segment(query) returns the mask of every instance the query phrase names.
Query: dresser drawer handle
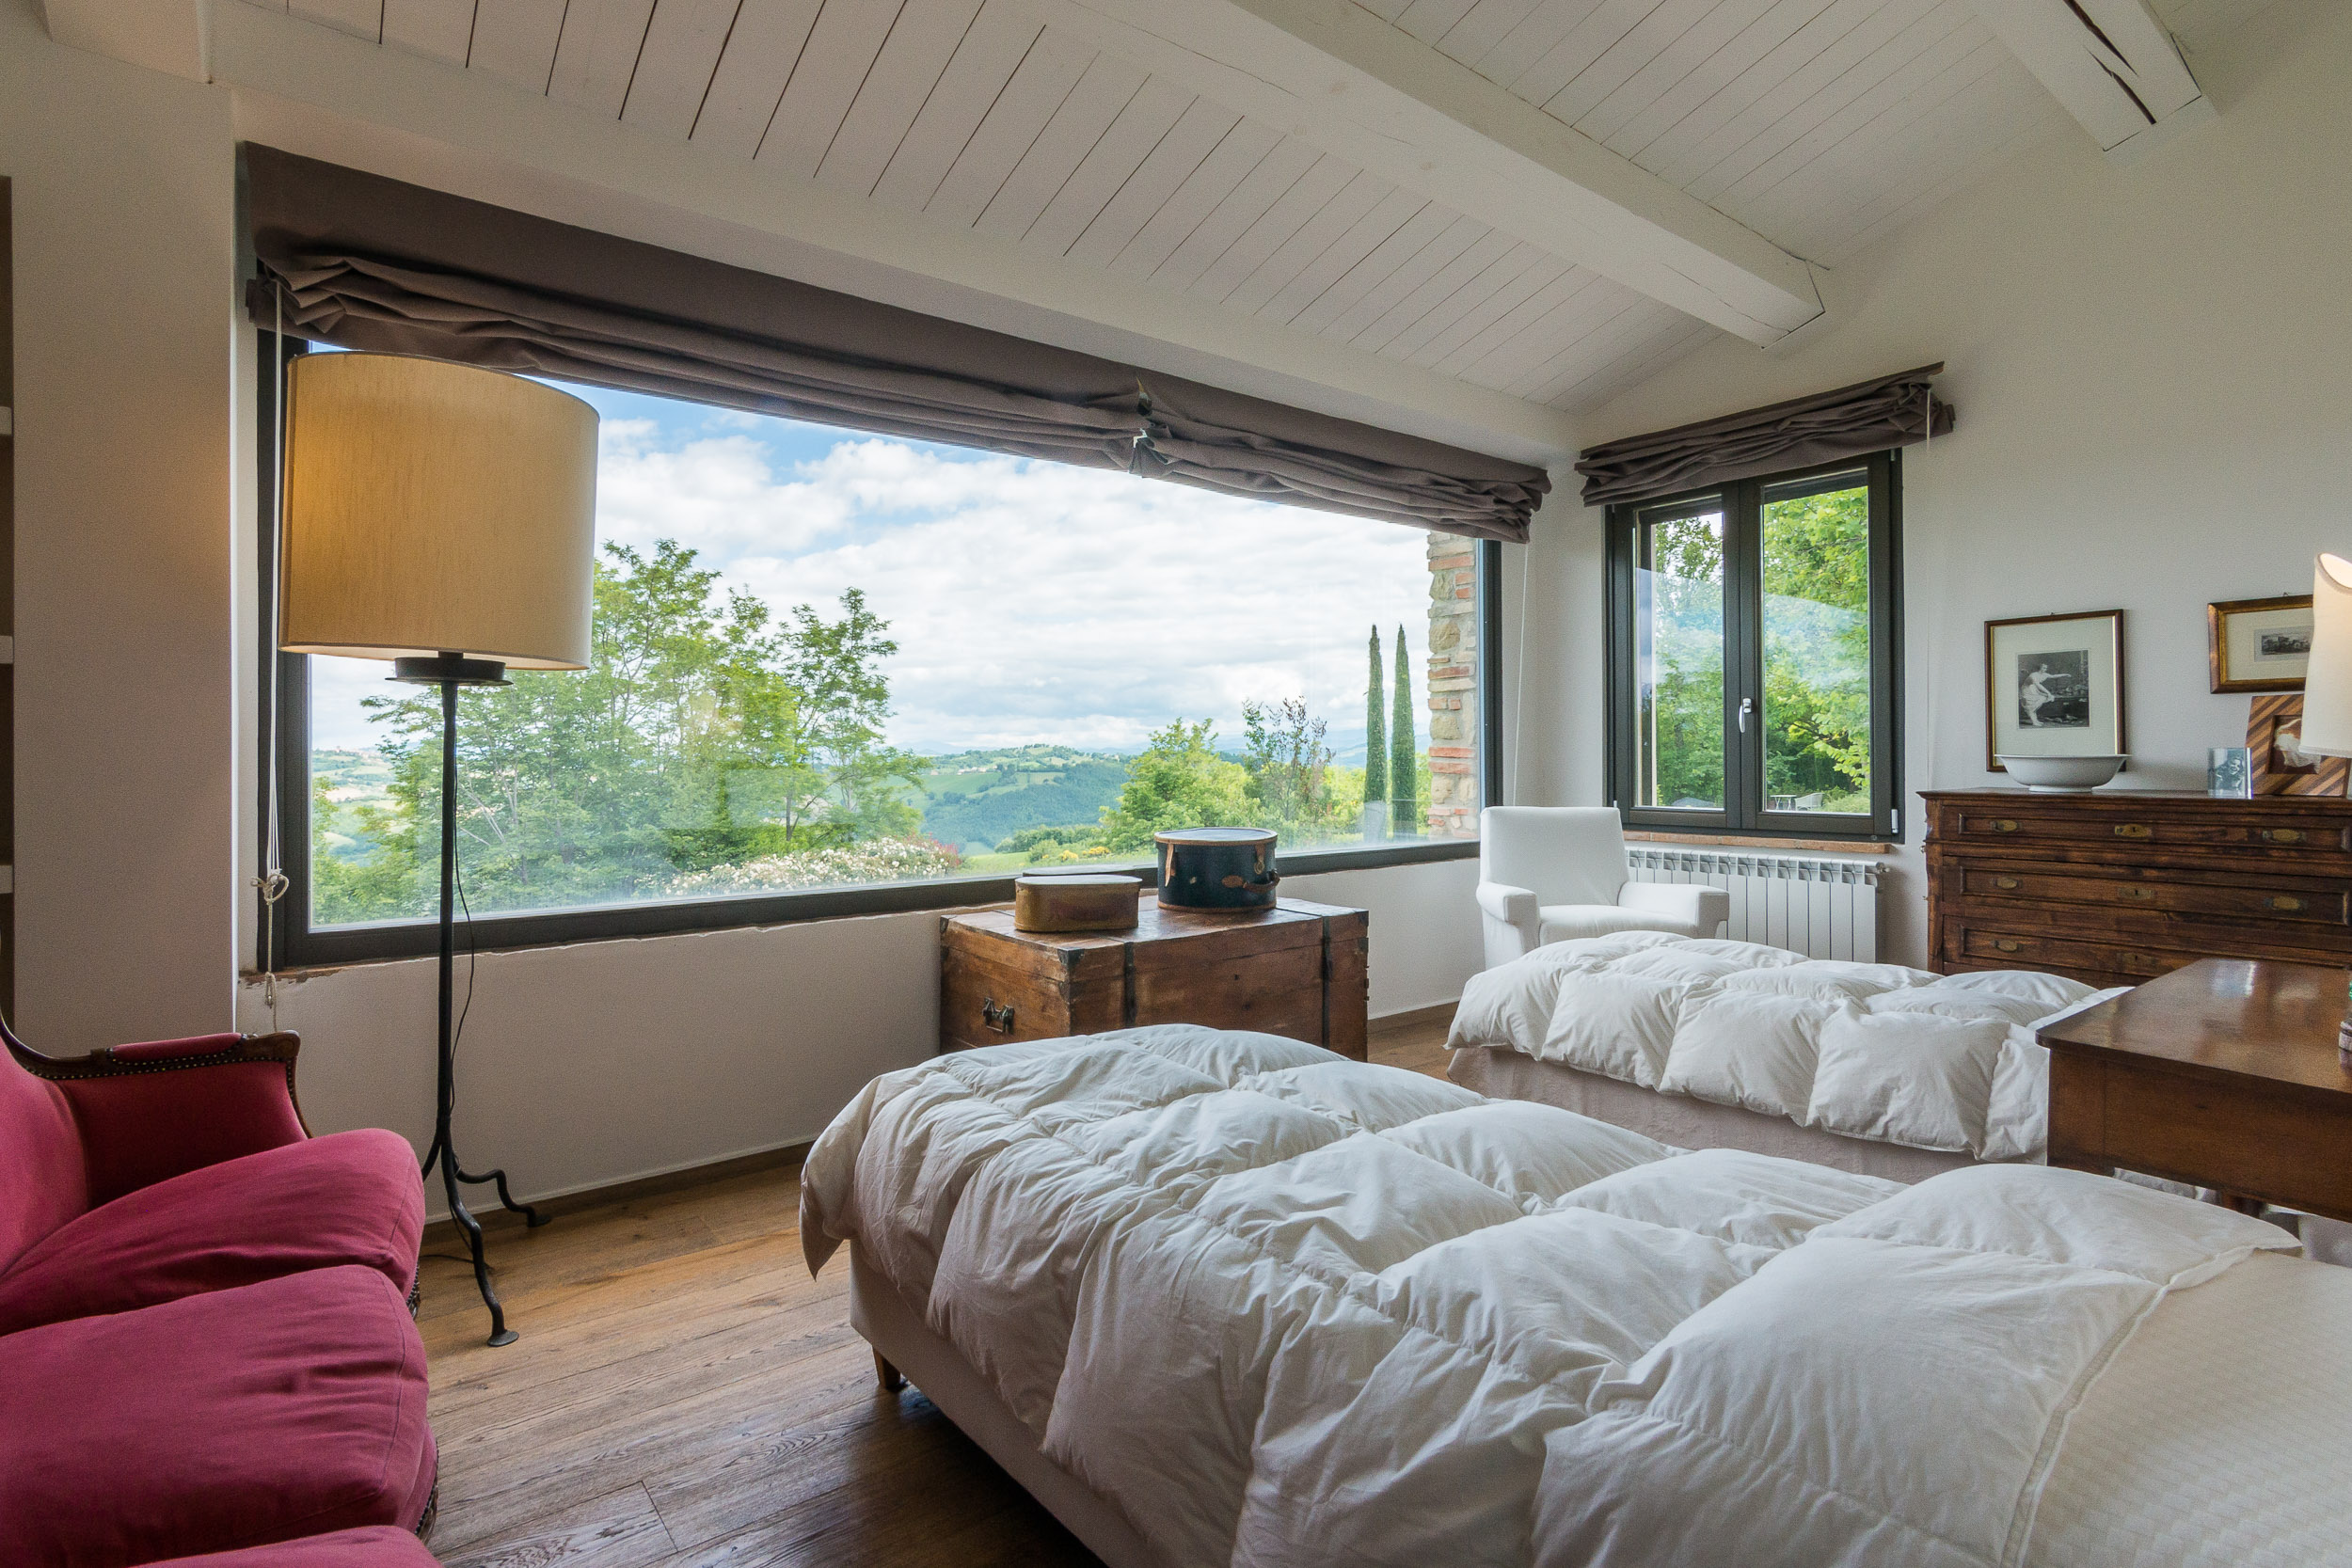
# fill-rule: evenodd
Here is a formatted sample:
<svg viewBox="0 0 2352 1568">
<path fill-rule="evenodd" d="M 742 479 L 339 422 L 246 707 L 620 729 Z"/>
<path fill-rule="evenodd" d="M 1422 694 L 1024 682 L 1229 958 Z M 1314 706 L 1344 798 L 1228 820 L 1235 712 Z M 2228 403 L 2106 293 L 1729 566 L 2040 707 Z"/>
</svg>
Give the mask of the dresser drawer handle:
<svg viewBox="0 0 2352 1568">
<path fill-rule="evenodd" d="M 2015 819 L 2006 818 L 1996 818 L 1990 821 L 1989 825 L 1994 832 L 2007 833 L 2018 831 L 2019 824 Z"/>
<path fill-rule="evenodd" d="M 2264 903 L 2265 908 L 2278 911 L 2292 912 L 2303 911 L 2306 907 L 2303 899 L 2290 895 L 2273 895 L 2265 898 Z"/>
<path fill-rule="evenodd" d="M 2018 878 L 2006 876 L 2001 876 L 1994 878 L 1994 885 L 1997 890 L 2008 891 L 2018 889 L 2022 885 Z"/>
<path fill-rule="evenodd" d="M 1995 939 L 1992 944 L 1997 951 L 2009 954 L 2015 954 L 2025 951 L 2025 944 L 2020 942 L 2004 939 Z"/>
<path fill-rule="evenodd" d="M 982 1003 L 981 1017 L 984 1026 L 994 1032 L 1009 1035 L 1014 1029 L 1014 1006 L 1008 1004 L 998 1004 L 992 998 L 986 998 Z"/>
<path fill-rule="evenodd" d="M 2119 891 L 2127 898 L 2144 900 L 2153 896 L 2153 890 L 2146 887 L 2135 885 L 2125 885 Z"/>
<path fill-rule="evenodd" d="M 2152 830 L 2145 825 L 2134 823 L 2116 824 L 2112 830 L 2114 836 L 2130 839 L 2146 839 L 2152 837 Z"/>
<path fill-rule="evenodd" d="M 2302 831 L 2292 829 L 2265 829 L 2260 831 L 2259 836 L 2264 842 L 2275 844 L 2291 845 L 2303 842 L 2306 835 Z"/>
</svg>

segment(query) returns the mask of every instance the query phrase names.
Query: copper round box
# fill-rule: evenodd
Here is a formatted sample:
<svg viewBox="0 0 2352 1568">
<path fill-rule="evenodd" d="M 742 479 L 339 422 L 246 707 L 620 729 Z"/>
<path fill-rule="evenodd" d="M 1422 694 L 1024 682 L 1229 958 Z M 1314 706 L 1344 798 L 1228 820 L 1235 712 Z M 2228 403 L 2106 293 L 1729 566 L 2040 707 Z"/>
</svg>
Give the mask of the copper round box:
<svg viewBox="0 0 2352 1568">
<path fill-rule="evenodd" d="M 1050 933 L 1128 930 L 1139 925 L 1140 877 L 1115 874 L 1040 872 L 1021 875 L 1014 883 L 1014 927 L 1023 932 Z"/>
<path fill-rule="evenodd" d="M 1159 864 L 1158 901 L 1165 907 L 1215 911 L 1253 911 L 1274 907 L 1279 876 L 1274 869 L 1277 835 L 1271 829 L 1206 827 L 1164 831 L 1154 834 Z"/>
</svg>

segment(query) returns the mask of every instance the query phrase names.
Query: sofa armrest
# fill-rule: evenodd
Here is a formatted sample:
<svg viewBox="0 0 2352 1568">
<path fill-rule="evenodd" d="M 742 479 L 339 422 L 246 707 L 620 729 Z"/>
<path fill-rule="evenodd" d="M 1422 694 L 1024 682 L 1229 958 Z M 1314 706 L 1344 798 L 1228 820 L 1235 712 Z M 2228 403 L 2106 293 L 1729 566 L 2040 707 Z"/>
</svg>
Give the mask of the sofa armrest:
<svg viewBox="0 0 2352 1568">
<path fill-rule="evenodd" d="M 93 1205 L 191 1170 L 308 1137 L 294 1096 L 294 1066 L 300 1040 L 291 1032 L 260 1036 L 224 1034 L 117 1046 L 76 1058 L 50 1058 L 15 1045 L 13 1054 L 28 1070 L 59 1085 L 72 1109 L 81 1135 Z"/>
<path fill-rule="evenodd" d="M 1730 913 L 1727 890 L 1694 884 L 1661 883 L 1628 881 L 1619 892 L 1619 908 L 1674 921 L 1688 935 L 1700 938 L 1712 937 Z"/>
</svg>

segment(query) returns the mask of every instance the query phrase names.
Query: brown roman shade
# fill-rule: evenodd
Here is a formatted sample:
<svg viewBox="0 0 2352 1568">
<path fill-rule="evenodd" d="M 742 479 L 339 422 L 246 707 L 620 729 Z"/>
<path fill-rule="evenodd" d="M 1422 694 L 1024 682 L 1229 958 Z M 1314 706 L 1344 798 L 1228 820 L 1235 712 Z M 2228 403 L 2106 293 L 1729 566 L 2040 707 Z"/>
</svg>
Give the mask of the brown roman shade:
<svg viewBox="0 0 2352 1568">
<path fill-rule="evenodd" d="M 1954 409 L 1932 397 L 1931 378 L 1945 368 L 1940 362 L 1822 393 L 1586 449 L 1574 467 L 1586 477 L 1581 498 L 1587 506 L 1646 499 L 1724 483 L 1846 459 L 1945 436 L 1954 428 Z"/>
<path fill-rule="evenodd" d="M 866 431 L 1151 475 L 1232 493 L 1519 542 L 1549 483 L 1538 468 L 1174 378 L 1152 372 L 248 144 L 244 150 L 248 220 L 259 270 L 247 297 L 256 323 L 351 349 L 408 354 L 698 401 Z"/>
</svg>

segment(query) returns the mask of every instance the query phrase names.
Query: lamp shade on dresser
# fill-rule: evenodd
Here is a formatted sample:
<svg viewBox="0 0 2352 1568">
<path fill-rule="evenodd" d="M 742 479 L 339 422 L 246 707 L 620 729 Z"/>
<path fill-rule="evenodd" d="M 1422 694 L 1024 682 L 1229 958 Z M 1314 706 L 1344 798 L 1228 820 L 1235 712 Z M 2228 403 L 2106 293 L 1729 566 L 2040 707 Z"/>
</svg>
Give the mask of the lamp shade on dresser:
<svg viewBox="0 0 2352 1568">
<path fill-rule="evenodd" d="M 2061 974 L 2098 986 L 2136 985 L 2207 957 L 2266 958 L 2330 965 L 2352 963 L 2352 800 L 2304 795 L 2230 800 L 2196 794 L 2141 791 L 2074 795 L 1984 790 L 1927 793 L 1931 965 L 1941 972 L 2024 968 Z"/>
</svg>

